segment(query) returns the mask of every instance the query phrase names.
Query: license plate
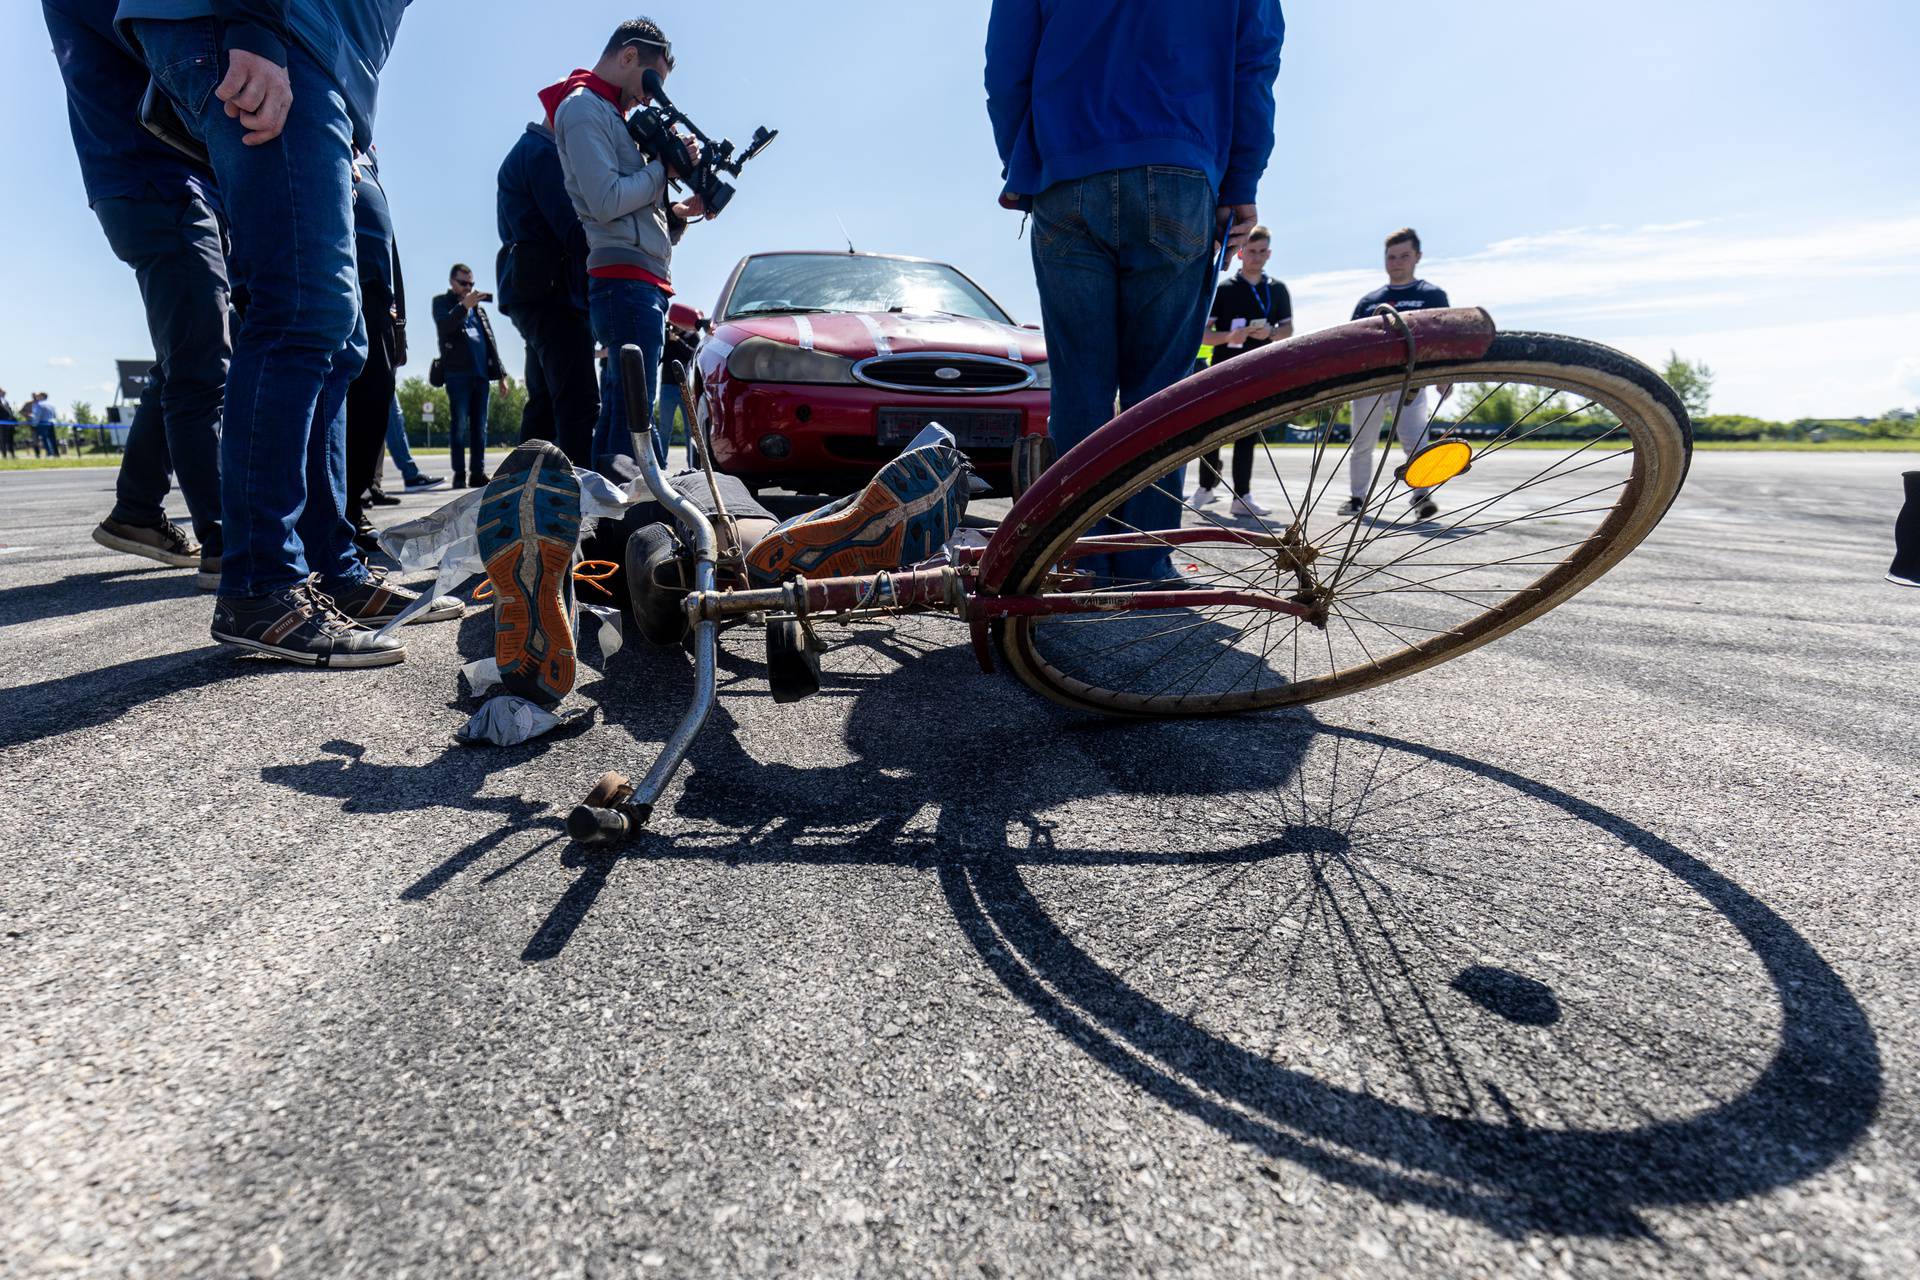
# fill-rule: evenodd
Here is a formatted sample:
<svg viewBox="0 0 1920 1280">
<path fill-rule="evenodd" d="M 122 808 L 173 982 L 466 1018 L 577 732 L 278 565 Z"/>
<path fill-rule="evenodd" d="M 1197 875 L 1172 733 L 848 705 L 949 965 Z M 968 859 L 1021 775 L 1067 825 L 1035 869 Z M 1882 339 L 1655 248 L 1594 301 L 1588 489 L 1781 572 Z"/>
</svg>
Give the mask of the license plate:
<svg viewBox="0 0 1920 1280">
<path fill-rule="evenodd" d="M 928 425 L 937 423 L 953 433 L 960 448 L 1011 448 L 1021 431 L 1024 416 L 1020 410 L 881 408 L 878 412 L 878 441 L 883 446 L 903 446 Z"/>
</svg>

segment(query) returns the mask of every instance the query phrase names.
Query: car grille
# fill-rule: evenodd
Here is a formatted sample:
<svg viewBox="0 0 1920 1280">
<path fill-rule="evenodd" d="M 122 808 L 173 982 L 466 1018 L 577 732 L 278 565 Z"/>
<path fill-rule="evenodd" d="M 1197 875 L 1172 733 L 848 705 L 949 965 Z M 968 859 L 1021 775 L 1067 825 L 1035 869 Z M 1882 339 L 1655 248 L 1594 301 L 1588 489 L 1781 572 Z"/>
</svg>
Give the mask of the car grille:
<svg viewBox="0 0 1920 1280">
<path fill-rule="evenodd" d="M 852 375 L 861 382 L 884 389 L 943 394 L 994 394 L 1024 389 L 1036 381 L 1032 368 L 1017 361 L 977 355 L 938 353 L 917 353 L 873 357 L 855 364 Z"/>
</svg>

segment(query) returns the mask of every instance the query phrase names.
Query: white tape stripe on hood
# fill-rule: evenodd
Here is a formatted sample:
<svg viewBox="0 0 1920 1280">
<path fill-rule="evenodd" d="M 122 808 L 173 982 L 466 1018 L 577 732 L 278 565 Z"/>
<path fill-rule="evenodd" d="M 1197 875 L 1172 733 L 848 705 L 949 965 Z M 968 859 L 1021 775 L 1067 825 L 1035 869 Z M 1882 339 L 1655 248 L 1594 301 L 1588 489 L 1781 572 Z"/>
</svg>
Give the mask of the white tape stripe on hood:
<svg viewBox="0 0 1920 1280">
<path fill-rule="evenodd" d="M 815 347 L 813 328 L 809 319 L 805 316 L 797 314 L 791 317 L 795 326 L 799 348 L 804 351 L 813 351 Z"/>
<path fill-rule="evenodd" d="M 891 354 L 892 350 L 890 343 L 872 316 L 863 312 L 856 312 L 855 317 L 867 331 L 874 344 L 876 355 L 882 356 Z"/>
</svg>

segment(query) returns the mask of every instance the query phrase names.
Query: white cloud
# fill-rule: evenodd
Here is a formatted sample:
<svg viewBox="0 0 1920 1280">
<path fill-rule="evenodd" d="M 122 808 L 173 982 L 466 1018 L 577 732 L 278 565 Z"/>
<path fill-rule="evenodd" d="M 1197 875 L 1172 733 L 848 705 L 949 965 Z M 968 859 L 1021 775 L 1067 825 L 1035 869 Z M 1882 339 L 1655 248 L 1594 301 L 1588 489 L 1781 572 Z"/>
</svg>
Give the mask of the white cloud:
<svg viewBox="0 0 1920 1280">
<path fill-rule="evenodd" d="M 54 356 L 47 359 L 47 366 L 51 368 L 73 368 L 79 363 L 73 356 Z"/>
<path fill-rule="evenodd" d="M 1898 375 L 1898 387 L 1916 400 L 1920 400 L 1920 356 L 1913 356 L 1902 362 Z"/>
<path fill-rule="evenodd" d="M 1754 228 L 1745 219 L 1703 219 L 1635 227 L 1591 226 L 1510 238 L 1462 256 L 1427 258 L 1420 274 L 1446 289 L 1457 304 L 1485 306 L 1504 327 L 1560 331 L 1611 343 L 1650 361 L 1663 361 L 1670 349 L 1709 364 L 1719 373 L 1713 408 L 1779 418 L 1871 414 L 1912 399 L 1920 389 L 1920 364 L 1913 356 L 1916 317 L 1906 313 L 1920 285 L 1920 216 L 1889 216 L 1794 229 Z M 1322 272 L 1290 281 L 1303 330 L 1345 320 L 1357 298 L 1382 282 L 1378 270 Z"/>
</svg>

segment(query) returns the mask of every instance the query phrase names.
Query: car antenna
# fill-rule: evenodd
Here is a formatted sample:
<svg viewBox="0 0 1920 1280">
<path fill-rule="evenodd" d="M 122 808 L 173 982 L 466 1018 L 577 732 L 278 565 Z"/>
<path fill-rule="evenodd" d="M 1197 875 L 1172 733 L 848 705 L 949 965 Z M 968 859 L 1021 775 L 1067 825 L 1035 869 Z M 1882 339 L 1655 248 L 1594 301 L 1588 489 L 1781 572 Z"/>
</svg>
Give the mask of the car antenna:
<svg viewBox="0 0 1920 1280">
<path fill-rule="evenodd" d="M 853 240 L 845 225 L 844 220 L 836 212 L 836 220 L 839 224 L 841 230 L 847 241 L 849 255 L 855 255 L 857 252 L 854 246 Z"/>
</svg>

